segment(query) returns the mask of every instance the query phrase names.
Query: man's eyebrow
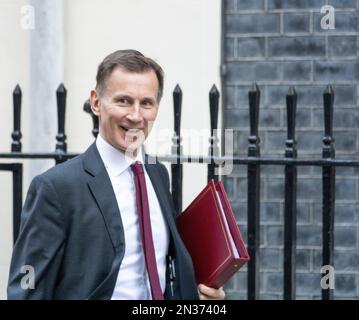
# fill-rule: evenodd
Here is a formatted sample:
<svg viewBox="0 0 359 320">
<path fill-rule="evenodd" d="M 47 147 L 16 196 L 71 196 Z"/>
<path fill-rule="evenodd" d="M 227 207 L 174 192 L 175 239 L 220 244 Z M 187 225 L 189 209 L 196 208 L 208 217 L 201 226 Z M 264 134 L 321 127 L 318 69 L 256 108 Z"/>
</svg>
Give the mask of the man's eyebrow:
<svg viewBox="0 0 359 320">
<path fill-rule="evenodd" d="M 146 97 L 141 100 L 145 102 L 150 102 L 155 103 L 156 101 L 156 99 L 151 97 Z"/>
<path fill-rule="evenodd" d="M 117 94 L 112 98 L 115 100 L 124 99 L 131 100 L 132 102 L 133 98 L 132 97 L 126 94 L 119 94 L 121 93 Z"/>
</svg>

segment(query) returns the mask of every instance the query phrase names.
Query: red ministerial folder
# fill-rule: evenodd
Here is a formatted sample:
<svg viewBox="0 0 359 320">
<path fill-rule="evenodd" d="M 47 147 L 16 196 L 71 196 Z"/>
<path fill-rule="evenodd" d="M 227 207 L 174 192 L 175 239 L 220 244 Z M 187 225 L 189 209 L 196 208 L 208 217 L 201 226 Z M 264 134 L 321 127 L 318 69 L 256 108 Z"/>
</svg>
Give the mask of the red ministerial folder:
<svg viewBox="0 0 359 320">
<path fill-rule="evenodd" d="M 219 288 L 245 264 L 249 259 L 248 253 L 238 227 L 223 185 L 220 180 L 216 185 L 212 179 L 209 183 L 193 201 L 177 218 L 177 226 L 181 237 L 192 259 L 197 282 L 199 284 L 201 283 L 210 287 Z"/>
</svg>

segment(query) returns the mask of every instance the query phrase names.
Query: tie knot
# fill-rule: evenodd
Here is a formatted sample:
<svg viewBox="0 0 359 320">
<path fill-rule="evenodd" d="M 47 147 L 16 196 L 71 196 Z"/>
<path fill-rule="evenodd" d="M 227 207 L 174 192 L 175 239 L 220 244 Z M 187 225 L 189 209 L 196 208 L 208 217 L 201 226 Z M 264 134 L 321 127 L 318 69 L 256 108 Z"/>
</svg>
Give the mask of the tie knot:
<svg viewBox="0 0 359 320">
<path fill-rule="evenodd" d="M 144 172 L 142 163 L 138 161 L 134 162 L 136 163 L 131 164 L 131 168 L 132 170 L 135 175 L 143 174 Z"/>
</svg>

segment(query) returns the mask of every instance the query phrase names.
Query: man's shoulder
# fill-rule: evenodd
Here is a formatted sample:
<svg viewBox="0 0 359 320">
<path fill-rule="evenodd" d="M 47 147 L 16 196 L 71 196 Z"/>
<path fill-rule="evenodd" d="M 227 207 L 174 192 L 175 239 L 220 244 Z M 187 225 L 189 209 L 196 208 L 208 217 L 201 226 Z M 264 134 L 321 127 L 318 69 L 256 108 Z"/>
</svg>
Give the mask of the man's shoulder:
<svg viewBox="0 0 359 320">
<path fill-rule="evenodd" d="M 39 175 L 45 178 L 54 178 L 63 176 L 65 174 L 70 174 L 79 172 L 79 171 L 82 167 L 82 160 L 83 154 L 77 156 L 62 163 L 55 165 L 56 166 L 50 168 L 41 174 Z"/>
<path fill-rule="evenodd" d="M 145 164 L 148 165 L 155 166 L 159 172 L 165 176 L 168 176 L 168 171 L 165 165 L 155 157 L 151 156 L 147 154 L 145 154 Z"/>
<path fill-rule="evenodd" d="M 83 169 L 83 161 L 84 153 L 77 156 L 62 163 L 56 165 L 50 168 L 44 172 L 34 177 L 33 181 L 41 181 L 49 183 L 58 186 L 62 185 L 63 186 L 68 186 L 75 183 L 75 184 L 80 182 L 85 173 Z"/>
<path fill-rule="evenodd" d="M 96 156 L 96 149 L 95 142 L 89 146 L 87 150 L 80 154 L 75 157 L 63 162 L 52 167 L 47 170 L 39 175 L 39 177 L 52 180 L 66 177 L 66 179 L 76 178 L 80 175 L 84 175 L 84 160 L 93 160 Z"/>
<path fill-rule="evenodd" d="M 154 157 L 149 156 L 146 154 L 145 160 L 147 173 L 149 170 L 161 180 L 158 181 L 162 181 L 162 182 L 167 190 L 170 190 L 170 184 L 169 173 L 165 165 L 156 158 Z M 155 168 L 153 169 L 151 171 L 151 168 Z"/>
<path fill-rule="evenodd" d="M 159 161 L 155 164 L 158 166 L 159 170 L 160 170 L 165 173 L 168 174 L 168 171 L 166 167 L 162 162 Z"/>
</svg>

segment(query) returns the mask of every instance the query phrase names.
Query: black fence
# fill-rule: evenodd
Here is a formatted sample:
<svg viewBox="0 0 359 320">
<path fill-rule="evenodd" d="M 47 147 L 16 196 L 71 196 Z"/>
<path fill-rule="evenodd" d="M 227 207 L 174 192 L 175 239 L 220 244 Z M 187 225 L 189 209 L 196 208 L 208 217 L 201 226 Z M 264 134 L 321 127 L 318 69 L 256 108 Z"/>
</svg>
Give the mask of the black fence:
<svg viewBox="0 0 359 320">
<path fill-rule="evenodd" d="M 323 224 L 322 251 L 322 264 L 333 266 L 334 246 L 335 168 L 338 166 L 359 167 L 359 160 L 341 160 L 335 159 L 335 154 L 333 132 L 333 116 L 334 92 L 329 85 L 323 95 L 324 119 L 324 131 L 322 157 L 318 159 L 298 159 L 297 154 L 295 130 L 297 95 L 295 89 L 291 86 L 286 97 L 287 113 L 287 136 L 283 158 L 260 157 L 260 140 L 258 134 L 258 126 L 260 99 L 260 90 L 255 83 L 248 93 L 249 102 L 250 128 L 248 143 L 248 157 L 219 155 L 219 140 L 216 134 L 218 119 L 219 95 L 218 89 L 214 85 L 209 92 L 209 102 L 211 135 L 209 139 L 209 150 L 208 155 L 199 157 L 195 156 L 183 155 L 181 143 L 181 122 L 182 92 L 178 84 L 173 92 L 174 116 L 174 132 L 171 156 L 155 156 L 161 161 L 171 163 L 171 183 L 173 202 L 178 213 L 182 211 L 182 196 L 183 164 L 192 162 L 207 164 L 208 168 L 208 180 L 212 179 L 217 180 L 220 176 L 216 174 L 216 170 L 222 168 L 224 163 L 230 162 L 236 165 L 247 165 L 247 183 L 248 233 L 247 246 L 251 259 L 248 264 L 248 299 L 259 299 L 259 269 L 260 209 L 260 174 L 261 166 L 272 165 L 284 166 L 285 189 L 284 194 L 284 275 L 284 299 L 295 299 L 296 246 L 297 188 L 297 166 L 317 166 L 322 167 L 322 220 Z M 22 153 L 20 121 L 22 92 L 18 85 L 13 92 L 14 114 L 14 129 L 12 133 L 11 153 L 0 153 L 0 158 L 17 159 L 54 159 L 56 164 L 78 155 L 67 151 L 65 127 L 66 91 L 62 83 L 56 91 L 57 101 L 58 125 L 55 151 L 47 153 Z M 22 205 L 22 176 L 23 170 L 22 163 L 0 164 L 0 170 L 13 171 L 13 202 L 14 242 L 18 236 L 21 209 Z M 91 111 L 88 99 L 84 105 L 83 110 L 91 115 L 93 123 L 92 133 L 95 138 L 98 133 L 98 119 Z M 333 299 L 333 290 L 328 289 L 322 289 L 322 299 Z"/>
</svg>

